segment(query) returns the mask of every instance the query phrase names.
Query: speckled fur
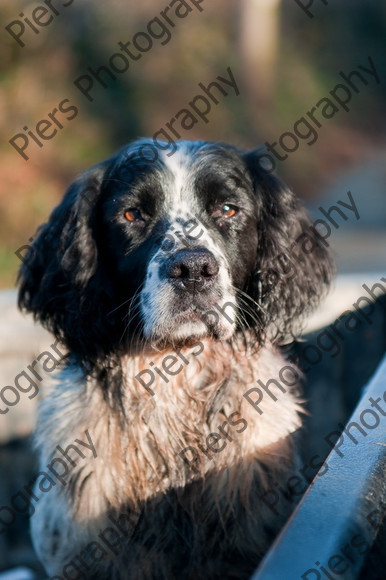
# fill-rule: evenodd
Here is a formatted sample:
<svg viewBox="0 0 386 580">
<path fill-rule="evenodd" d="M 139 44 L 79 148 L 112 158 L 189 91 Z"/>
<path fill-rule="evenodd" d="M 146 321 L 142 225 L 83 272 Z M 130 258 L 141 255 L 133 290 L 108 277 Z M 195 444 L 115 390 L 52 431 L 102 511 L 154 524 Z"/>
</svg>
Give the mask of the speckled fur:
<svg viewBox="0 0 386 580">
<path fill-rule="evenodd" d="M 194 578 L 201 568 L 213 569 L 213 577 L 243 578 L 240 566 L 247 564 L 249 573 L 289 511 L 289 504 L 280 506 L 281 517 L 277 517 L 257 498 L 274 480 L 287 479 L 297 463 L 291 435 L 301 426 L 299 401 L 293 389 L 287 387 L 284 394 L 276 389 L 277 402 L 267 396 L 263 399 L 261 416 L 242 395 L 260 379 L 265 383 L 272 378 L 279 380 L 279 370 L 288 364 L 274 349 L 268 346 L 258 352 L 246 351 L 240 340 L 237 346 L 203 339 L 203 351 L 198 357 L 191 354 L 197 347 L 186 348 L 181 351 L 189 362 L 174 380 L 167 384 L 160 378 L 152 387 L 157 394 L 152 398 L 133 378 L 151 359 L 158 366 L 167 352 L 154 353 L 147 361 L 141 356 L 127 358 L 122 362 L 125 374 L 123 408 L 116 407 L 104 399 L 100 390 L 79 371 L 66 369 L 59 378 L 60 384 L 47 389 L 40 411 L 37 439 L 43 469 L 52 454 L 51 442 L 55 441 L 64 447 L 73 441 L 75 435 L 88 429 L 98 454 L 97 458 L 79 462 L 79 468 L 72 471 L 68 487 L 52 490 L 41 499 L 32 523 L 35 546 L 50 573 L 60 575 L 64 565 L 99 534 L 108 524 L 107 515 L 128 507 L 134 513 L 132 534 L 117 557 L 95 566 L 95 578 L 177 578 L 178 562 L 185 558 L 186 567 L 183 578 Z M 236 410 L 249 424 L 242 434 L 228 427 L 232 441 L 210 461 L 202 452 L 198 471 L 188 466 L 178 454 L 187 445 L 202 442 Z M 148 534 L 153 540 L 144 542 Z"/>
</svg>

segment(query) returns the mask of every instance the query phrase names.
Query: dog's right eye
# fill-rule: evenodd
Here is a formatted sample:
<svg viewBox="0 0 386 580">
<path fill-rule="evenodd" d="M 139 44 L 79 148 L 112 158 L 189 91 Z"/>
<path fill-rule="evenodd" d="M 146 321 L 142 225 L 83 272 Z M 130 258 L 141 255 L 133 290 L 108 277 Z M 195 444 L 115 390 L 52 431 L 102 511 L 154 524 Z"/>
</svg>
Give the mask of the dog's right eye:
<svg viewBox="0 0 386 580">
<path fill-rule="evenodd" d="M 139 209 L 133 208 L 129 208 L 131 209 L 126 210 L 124 214 L 125 219 L 130 222 L 133 222 L 141 220 L 143 221 L 143 217 Z"/>
</svg>

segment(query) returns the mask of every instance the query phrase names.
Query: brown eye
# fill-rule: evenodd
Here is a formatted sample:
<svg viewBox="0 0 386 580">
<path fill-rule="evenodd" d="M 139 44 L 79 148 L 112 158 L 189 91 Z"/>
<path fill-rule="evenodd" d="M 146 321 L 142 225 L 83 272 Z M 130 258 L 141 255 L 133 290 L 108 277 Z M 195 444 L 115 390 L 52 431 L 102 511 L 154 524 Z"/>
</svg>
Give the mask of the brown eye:
<svg viewBox="0 0 386 580">
<path fill-rule="evenodd" d="M 138 221 L 143 219 L 141 213 L 138 209 L 132 208 L 133 209 L 126 210 L 124 214 L 124 218 L 125 217 L 127 221 L 132 222 Z"/>
<path fill-rule="evenodd" d="M 221 212 L 222 216 L 229 218 L 230 218 L 236 215 L 238 212 L 239 211 L 237 207 L 233 205 L 228 204 L 224 204 L 221 208 Z"/>
</svg>

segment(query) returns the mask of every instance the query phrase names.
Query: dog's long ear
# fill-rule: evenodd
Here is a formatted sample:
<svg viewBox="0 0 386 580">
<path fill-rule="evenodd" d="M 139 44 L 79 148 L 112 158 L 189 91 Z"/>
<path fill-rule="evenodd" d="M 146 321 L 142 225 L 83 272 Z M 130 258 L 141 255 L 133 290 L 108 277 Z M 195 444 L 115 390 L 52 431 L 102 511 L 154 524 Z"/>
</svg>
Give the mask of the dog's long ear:
<svg viewBox="0 0 386 580">
<path fill-rule="evenodd" d="M 258 242 L 256 270 L 249 284 L 248 291 L 261 307 L 259 315 L 263 320 L 269 336 L 276 341 L 281 341 L 299 333 L 302 319 L 314 309 L 328 288 L 335 270 L 328 249 L 328 245 L 313 227 L 306 211 L 298 199 L 288 187 L 275 176 L 264 170 L 259 163 L 259 155 L 262 151 L 258 150 L 245 154 L 244 159 L 254 187 L 259 218 L 258 225 Z"/>
<path fill-rule="evenodd" d="M 98 263 L 97 249 L 93 234 L 94 207 L 99 194 L 104 174 L 109 163 L 105 162 L 81 174 L 68 189 L 62 201 L 53 211 L 47 223 L 39 228 L 37 234 L 24 259 L 18 278 L 20 284 L 19 297 L 19 307 L 33 313 L 34 317 L 71 349 L 87 358 L 86 345 L 93 342 L 91 323 L 92 317 L 96 318 L 105 298 L 101 290 L 105 286 L 98 283 L 97 269 Z"/>
</svg>

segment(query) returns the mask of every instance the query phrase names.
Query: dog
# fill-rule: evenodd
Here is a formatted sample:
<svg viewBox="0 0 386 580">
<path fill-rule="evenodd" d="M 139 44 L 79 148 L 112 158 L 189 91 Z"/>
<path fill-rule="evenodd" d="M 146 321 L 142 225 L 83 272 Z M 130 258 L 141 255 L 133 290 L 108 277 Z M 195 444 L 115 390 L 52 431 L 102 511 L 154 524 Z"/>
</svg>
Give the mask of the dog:
<svg viewBox="0 0 386 580">
<path fill-rule="evenodd" d="M 32 522 L 33 544 L 47 571 L 56 578 L 148 580 L 248 578 L 289 515 L 292 503 L 284 501 L 276 516 L 263 499 L 274 482 L 286 481 L 299 463 L 298 436 L 303 420 L 299 370 L 282 355 L 280 345 L 295 336 L 301 320 L 316 306 L 330 284 L 333 272 L 330 256 L 316 231 L 309 237 L 310 221 L 303 206 L 289 188 L 263 168 L 259 150 L 247 151 L 223 143 L 179 141 L 174 154 L 156 150 L 151 139 L 138 139 L 78 177 L 38 233 L 20 270 L 19 307 L 31 313 L 68 348 L 67 363 L 46 391 L 40 404 L 36 440 L 42 470 L 49 462 L 58 444 L 72 456 L 72 466 L 65 487 L 56 486 L 38 500 Z M 98 458 L 84 462 L 69 444 L 87 429 L 94 443 Z M 288 249 L 305 241 L 290 276 Z"/>
</svg>

